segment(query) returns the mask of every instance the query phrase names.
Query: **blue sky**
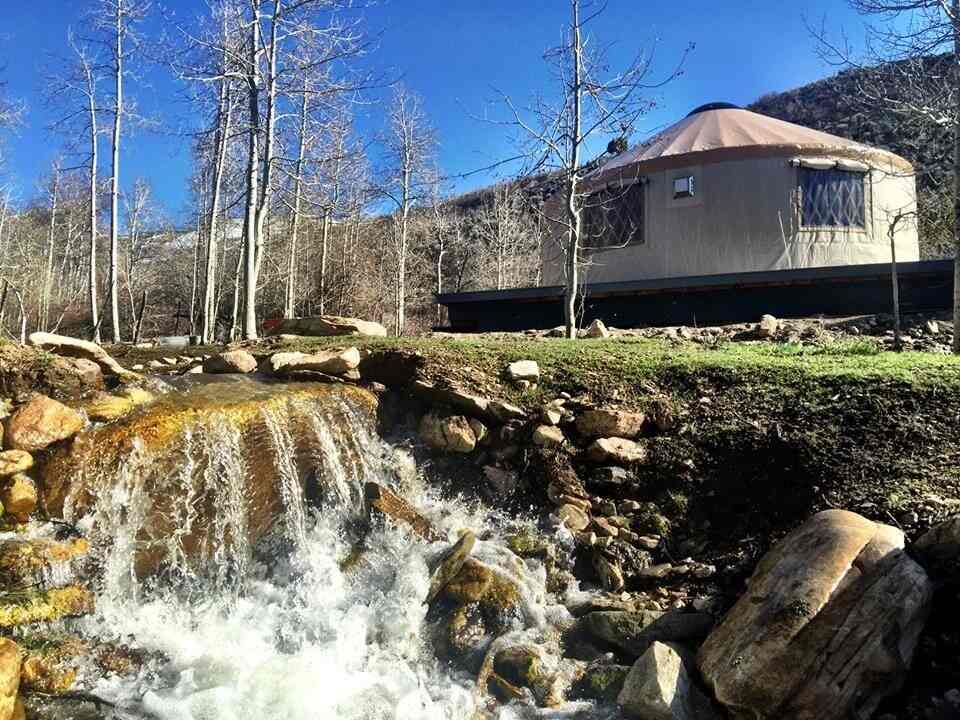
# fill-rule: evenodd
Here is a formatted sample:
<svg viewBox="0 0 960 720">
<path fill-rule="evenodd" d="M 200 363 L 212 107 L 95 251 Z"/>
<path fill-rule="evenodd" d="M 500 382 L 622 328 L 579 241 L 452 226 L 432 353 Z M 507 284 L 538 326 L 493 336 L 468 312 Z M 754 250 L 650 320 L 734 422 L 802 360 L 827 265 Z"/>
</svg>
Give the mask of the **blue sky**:
<svg viewBox="0 0 960 720">
<path fill-rule="evenodd" d="M 503 129 L 476 120 L 499 89 L 521 102 L 534 91 L 548 89 L 549 76 L 542 52 L 557 43 L 570 6 L 566 0 L 388 0 L 364 12 L 371 32 L 382 34 L 377 49 L 363 63 L 400 78 L 421 96 L 440 140 L 439 161 L 448 175 L 464 173 L 511 154 Z M 818 23 L 825 17 L 830 31 L 846 30 L 854 40 L 862 35 L 862 20 L 841 0 L 712 0 L 609 0 L 608 11 L 592 26 L 597 38 L 612 45 L 611 58 L 615 67 L 631 57 L 639 47 L 656 43 L 656 69 L 666 72 L 690 43 L 696 43 L 682 77 L 658 92 L 659 108 L 648 117 L 633 141 L 685 115 L 694 106 L 717 99 L 744 105 L 766 92 L 786 90 L 834 72 L 817 57 L 803 19 Z M 54 115 L 40 94 L 45 68 L 55 65 L 69 27 L 77 25 L 85 0 L 33 0 L 28 3 L 9 3 L 5 9 L 0 51 L 8 93 L 27 103 L 26 127 L 8 141 L 6 172 L 23 201 L 33 196 L 63 140 L 46 129 Z M 182 222 L 187 216 L 190 141 L 178 133 L 194 122 L 190 107 L 182 99 L 182 89 L 162 67 L 151 67 L 128 85 L 142 112 L 162 121 L 157 131 L 139 131 L 125 142 L 121 186 L 130 188 L 137 177 L 148 180 L 169 216 Z M 382 110 L 374 103 L 358 108 L 358 123 L 362 132 L 374 134 L 382 122 Z M 197 13 L 201 0 L 165 0 L 166 10 L 183 17 Z M 459 182 L 458 191 L 491 181 L 487 174 Z M 149 34 L 159 33 L 162 22 L 158 12 L 144 30 Z"/>
</svg>

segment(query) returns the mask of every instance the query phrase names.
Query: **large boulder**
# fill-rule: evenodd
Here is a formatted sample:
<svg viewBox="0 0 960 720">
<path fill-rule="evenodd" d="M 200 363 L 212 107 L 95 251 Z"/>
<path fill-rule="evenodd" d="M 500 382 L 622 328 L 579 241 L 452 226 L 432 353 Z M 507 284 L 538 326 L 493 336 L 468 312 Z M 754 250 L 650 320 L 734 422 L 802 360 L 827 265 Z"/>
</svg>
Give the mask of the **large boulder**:
<svg viewBox="0 0 960 720">
<path fill-rule="evenodd" d="M 636 662 L 627 675 L 617 701 L 629 717 L 643 720 L 719 720 L 720 716 L 714 709 L 708 697 L 697 687 L 692 678 L 694 667 L 693 659 L 680 647 L 656 641 Z"/>
<path fill-rule="evenodd" d="M 522 409 L 503 401 L 482 397 L 454 388 L 443 387 L 420 380 L 416 380 L 411 387 L 412 392 L 419 398 L 432 404 L 444 404 L 455 408 L 469 416 L 493 423 L 506 423 L 512 420 L 526 420 L 526 414 Z"/>
<path fill-rule="evenodd" d="M 203 364 L 203 372 L 214 374 L 243 374 L 255 371 L 258 365 L 255 357 L 250 353 L 244 350 L 233 350 L 221 353 L 205 360 Z"/>
<path fill-rule="evenodd" d="M 644 426 L 646 416 L 642 413 L 636 413 L 618 410 L 594 409 L 586 411 L 578 416 L 576 420 L 576 428 L 581 435 L 590 438 L 607 438 L 611 437 L 633 439 L 640 435 Z"/>
<path fill-rule="evenodd" d="M 35 332 L 28 336 L 28 344 L 69 357 L 81 358 L 95 362 L 105 373 L 127 379 L 134 379 L 137 375 L 125 369 L 100 346 L 92 342 L 66 336 L 43 332 Z"/>
<path fill-rule="evenodd" d="M 387 332 L 384 326 L 379 323 L 353 318 L 325 315 L 312 317 L 285 319 L 272 328 L 269 333 L 271 335 L 288 334 L 304 336 L 353 336 L 386 337 Z"/>
<path fill-rule="evenodd" d="M 85 426 L 85 419 L 81 414 L 57 401 L 43 395 L 36 395 L 28 402 L 17 409 L 7 422 L 5 442 L 9 448 L 30 451 L 40 450 L 60 441 L 73 436 Z"/>
<path fill-rule="evenodd" d="M 898 690 L 910 665 L 932 599 L 932 585 L 923 569 L 905 554 L 903 532 L 845 511 L 831 510 L 819 513 L 778 543 L 760 562 L 744 594 L 703 644 L 698 659 L 701 672 L 719 702 L 735 717 L 759 720 L 781 718 L 829 720 L 870 717 L 882 699 Z"/>
<path fill-rule="evenodd" d="M 0 638 L 0 718 L 12 718 L 14 714 L 20 682 L 22 657 L 21 650 L 15 642 L 7 638 Z"/>
<path fill-rule="evenodd" d="M 327 351 L 310 354 L 298 352 L 279 352 L 272 355 L 267 361 L 271 374 L 283 376 L 303 371 L 324 373 L 330 375 L 342 375 L 358 368 L 361 358 L 358 349 L 354 347 L 341 351 Z"/>
<path fill-rule="evenodd" d="M 419 428 L 420 437 L 428 446 L 436 450 L 455 453 L 470 453 L 475 449 L 477 441 L 476 436 L 467 418 L 460 416 L 444 416 L 433 413 L 428 413 L 422 418 Z"/>
</svg>

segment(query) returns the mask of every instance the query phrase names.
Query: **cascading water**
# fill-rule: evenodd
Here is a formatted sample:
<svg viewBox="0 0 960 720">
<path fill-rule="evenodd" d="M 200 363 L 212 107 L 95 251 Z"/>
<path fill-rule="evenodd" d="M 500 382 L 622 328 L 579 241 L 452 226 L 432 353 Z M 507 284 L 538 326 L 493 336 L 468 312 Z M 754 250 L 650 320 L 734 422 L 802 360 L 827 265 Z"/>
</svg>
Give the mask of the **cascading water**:
<svg viewBox="0 0 960 720">
<path fill-rule="evenodd" d="M 363 533 L 363 487 L 368 482 L 404 487 L 405 494 L 452 542 L 463 527 L 496 537 L 496 523 L 456 501 L 443 501 L 417 481 L 411 458 L 375 435 L 369 409 L 358 395 L 326 386 L 316 393 L 275 388 L 259 389 L 261 403 L 239 422 L 229 404 L 190 414 L 160 449 L 147 431 L 116 444 L 122 457 L 107 456 L 87 468 L 82 491 L 71 491 L 64 499 L 65 516 L 80 515 L 87 496 L 85 526 L 103 555 L 104 574 L 95 614 L 80 621 L 83 634 L 106 641 L 120 639 L 149 652 L 151 659 L 136 678 L 98 678 L 89 691 L 115 704 L 117 717 L 180 720 L 300 719 L 394 720 L 474 718 L 485 704 L 473 675 L 440 661 L 427 637 L 427 598 L 433 564 L 447 544 L 426 544 L 403 527 L 376 524 Z M 478 541 L 471 556 L 509 576 L 522 593 L 522 620 L 513 631 L 518 639 L 536 639 L 567 612 L 547 602 L 544 569 L 532 560 L 525 564 L 492 539 Z M 500 709 L 500 718 L 543 717 L 546 713 L 515 705 Z M 264 532 L 263 510 L 274 497 L 275 517 Z M 550 716 L 570 716 L 590 708 L 570 704 Z M 319 496 L 308 511 L 302 487 Z M 139 579 L 147 567 L 156 574 L 153 581 Z M 198 402 L 187 392 L 179 403 Z"/>
</svg>

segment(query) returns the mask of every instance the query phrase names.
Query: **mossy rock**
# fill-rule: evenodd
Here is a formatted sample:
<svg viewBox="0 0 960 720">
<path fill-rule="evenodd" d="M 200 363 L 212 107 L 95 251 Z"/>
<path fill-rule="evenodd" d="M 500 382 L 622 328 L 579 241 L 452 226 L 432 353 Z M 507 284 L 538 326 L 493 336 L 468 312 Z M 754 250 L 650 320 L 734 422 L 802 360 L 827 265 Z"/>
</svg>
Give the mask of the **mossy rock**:
<svg viewBox="0 0 960 720">
<path fill-rule="evenodd" d="M 518 645 L 505 648 L 496 653 L 493 666 L 496 674 L 507 680 L 514 685 L 527 687 L 533 689 L 541 685 L 545 679 L 545 675 L 542 658 L 536 647 L 531 645 Z"/>
<path fill-rule="evenodd" d="M 605 663 L 594 663 L 587 668 L 582 677 L 578 679 L 571 689 L 570 700 L 594 700 L 607 703 L 614 703 L 622 688 L 627 675 L 630 670 L 629 666 Z"/>
<path fill-rule="evenodd" d="M 94 608 L 94 596 L 92 592 L 79 586 L 66 586 L 68 587 L 40 591 L 32 590 L 6 592 L 0 598 L 0 628 L 7 628 L 39 622 L 48 622 L 68 617 L 74 617 L 90 613 Z"/>
<path fill-rule="evenodd" d="M 0 583 L 6 587 L 19 587 L 38 584 L 45 570 L 52 566 L 68 563 L 86 554 L 89 550 L 89 542 L 81 537 L 72 540 L 61 542 L 41 539 L 29 540 L 11 540 L 0 543 Z"/>
</svg>

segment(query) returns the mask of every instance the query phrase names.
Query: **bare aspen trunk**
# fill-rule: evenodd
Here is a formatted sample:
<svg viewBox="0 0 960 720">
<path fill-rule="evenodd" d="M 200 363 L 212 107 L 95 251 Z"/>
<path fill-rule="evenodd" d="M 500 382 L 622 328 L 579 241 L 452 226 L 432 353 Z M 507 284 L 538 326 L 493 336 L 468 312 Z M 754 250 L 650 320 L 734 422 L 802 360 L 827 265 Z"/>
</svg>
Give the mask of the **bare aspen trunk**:
<svg viewBox="0 0 960 720">
<path fill-rule="evenodd" d="M 259 153 L 258 136 L 260 124 L 258 70 L 259 55 L 258 48 L 258 38 L 260 26 L 259 0 L 252 0 L 252 6 L 254 10 L 250 33 L 249 46 L 248 106 L 249 114 L 247 184 L 247 196 L 244 226 L 244 301 L 243 334 L 246 339 L 257 339 L 256 299 L 257 279 L 257 254 L 259 241 L 258 230 L 259 174 Z M 234 302 L 235 315 L 238 303 Z"/>
<path fill-rule="evenodd" d="M 888 233 L 890 241 L 891 255 L 891 270 L 892 290 L 894 325 L 894 346 L 897 351 L 902 350 L 902 332 L 898 270 L 896 251 L 895 235 L 897 222 L 898 219 L 891 223 L 888 229 Z"/>
<path fill-rule="evenodd" d="M 202 337 L 203 343 L 210 343 L 213 339 L 216 331 L 217 297 L 217 260 L 218 226 L 221 210 L 221 198 L 232 120 L 232 105 L 228 80 L 222 80 L 220 89 L 218 127 L 217 131 L 215 163 L 210 211 L 207 224 L 207 242 L 204 273 L 204 292 Z"/>
<path fill-rule="evenodd" d="M 89 102 L 91 155 L 89 201 L 90 216 L 88 293 L 91 322 L 93 327 L 92 340 L 99 344 L 101 340 L 98 297 L 97 253 L 98 200 L 97 196 L 98 174 L 98 129 L 96 113 L 96 100 L 94 95 L 91 91 Z"/>
<path fill-rule="evenodd" d="M 295 317 L 297 277 L 297 266 L 298 236 L 302 204 L 302 175 L 304 166 L 307 138 L 307 118 L 308 108 L 307 75 L 304 73 L 299 120 L 299 143 L 295 174 L 295 194 L 288 260 L 288 273 L 284 312 L 284 317 L 288 319 Z"/>
<path fill-rule="evenodd" d="M 267 93 L 264 147 L 262 161 L 262 179 L 259 183 L 259 199 L 256 205 L 256 254 L 254 272 L 254 294 L 261 269 L 265 244 L 265 230 L 270 211 L 273 188 L 272 174 L 275 151 L 278 84 L 277 79 L 277 63 L 279 48 L 278 32 L 282 17 L 282 0 L 275 0 L 273 16 L 271 22 L 271 32 L 268 57 Z M 258 19 L 257 28 L 260 27 Z M 253 311 L 255 317 L 255 307 Z"/>
<path fill-rule="evenodd" d="M 147 290 L 145 289 L 142 291 L 139 309 L 135 311 L 136 321 L 133 336 L 133 343 L 136 344 L 140 342 L 147 300 Z"/>
<path fill-rule="evenodd" d="M 118 0 L 116 7 L 115 28 L 115 99 L 112 144 L 111 214 L 110 243 L 110 269 L 109 286 L 112 327 L 112 339 L 114 343 L 121 343 L 121 336 L 119 314 L 119 280 L 118 276 L 119 250 L 118 236 L 119 206 L 119 186 L 121 119 L 123 108 L 123 36 L 124 0 Z"/>
<path fill-rule="evenodd" d="M 577 319 L 576 312 L 578 297 L 580 265 L 579 261 L 581 225 L 581 212 L 578 201 L 580 157 L 581 150 L 582 84 L 582 44 L 579 14 L 579 0 L 572 0 L 573 20 L 573 49 L 574 61 L 572 121 L 572 146 L 566 190 L 568 232 L 566 254 L 566 280 L 564 304 L 565 336 L 572 339 L 577 338 Z"/>
<path fill-rule="evenodd" d="M 443 293 L 443 260 L 445 253 L 445 246 L 442 232 L 438 238 L 439 245 L 436 266 L 436 292 L 438 296 Z M 442 305 L 438 302 L 436 305 L 436 320 L 439 327 L 442 323 Z"/>
<path fill-rule="evenodd" d="M 196 329 L 196 305 L 198 290 L 199 275 L 200 249 L 202 241 L 203 212 L 198 210 L 196 222 L 196 235 L 194 245 L 189 314 L 189 334 L 194 336 Z"/>
<path fill-rule="evenodd" d="M 60 168 L 58 162 L 54 168 L 54 173 L 51 204 L 51 212 L 49 226 L 45 272 L 40 306 L 41 310 L 38 320 L 38 329 L 45 331 L 49 329 L 49 315 L 52 291 L 52 281 L 54 260 L 55 233 L 60 177 Z"/>
<path fill-rule="evenodd" d="M 954 277 L 953 318 L 954 323 L 953 342 L 953 352 L 960 355 L 960 0 L 951 0 L 954 45 L 953 58 L 953 74 L 955 98 L 956 102 L 954 120 L 954 148 L 953 169 L 954 191 L 954 220 L 953 235 L 955 255 Z"/>
</svg>

